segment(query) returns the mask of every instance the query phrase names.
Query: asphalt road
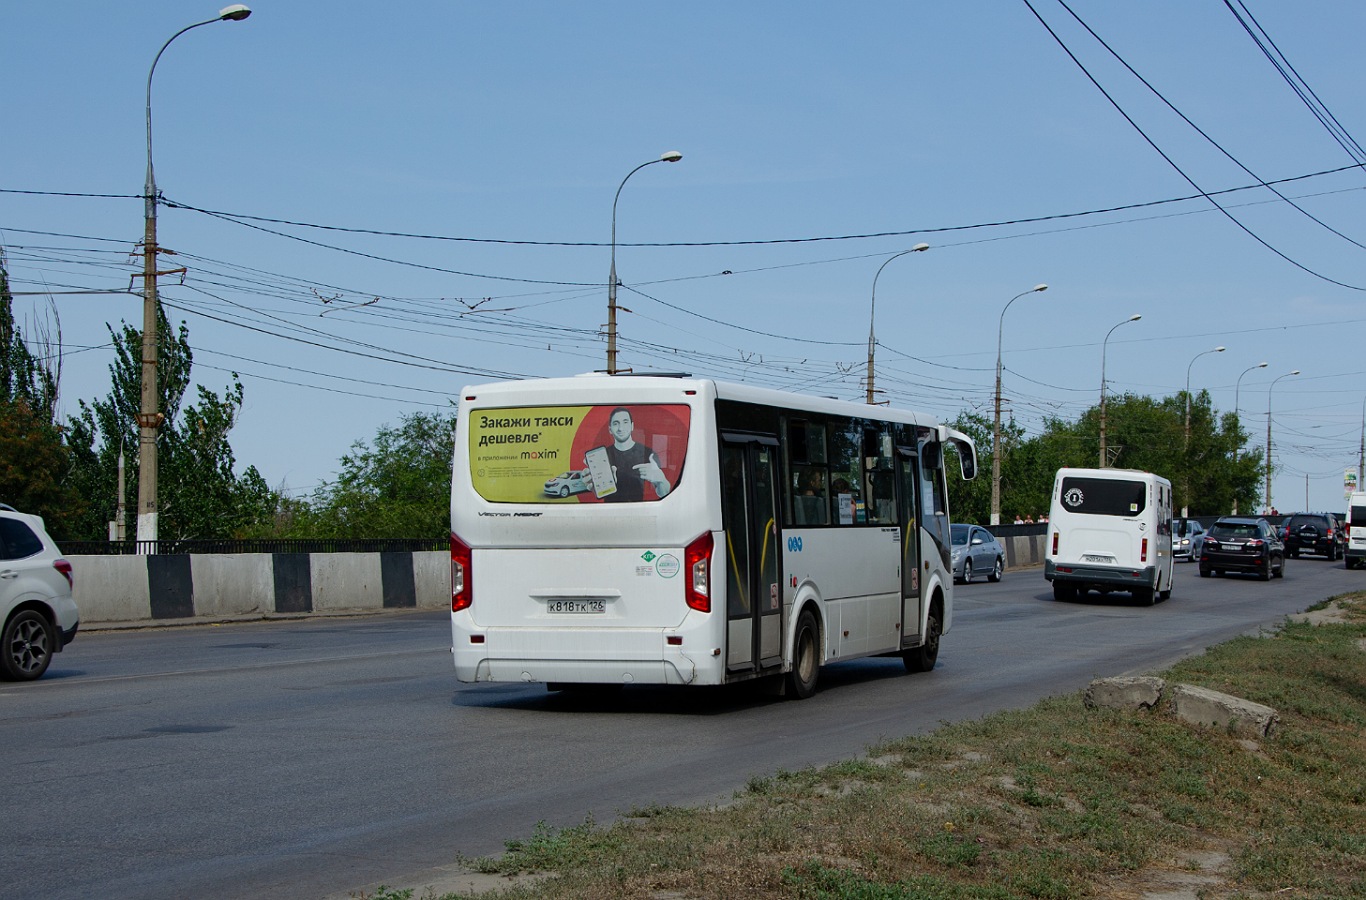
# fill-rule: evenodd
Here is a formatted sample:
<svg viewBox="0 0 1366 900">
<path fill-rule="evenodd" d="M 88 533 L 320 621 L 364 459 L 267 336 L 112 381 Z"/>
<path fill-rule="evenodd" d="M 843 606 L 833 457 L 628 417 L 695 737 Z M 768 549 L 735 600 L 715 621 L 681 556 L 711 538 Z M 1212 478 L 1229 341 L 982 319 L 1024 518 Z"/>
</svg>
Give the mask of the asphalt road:
<svg viewBox="0 0 1366 900">
<path fill-rule="evenodd" d="M 154 898 L 320 897 L 450 864 L 457 855 L 499 853 L 507 839 L 527 836 L 539 820 L 557 826 L 604 820 L 652 804 L 694 804 L 726 799 L 752 777 L 859 755 L 876 742 L 1080 689 L 1093 677 L 1152 671 L 1239 634 L 1258 630 L 1331 595 L 1366 587 L 1366 573 L 1308 558 L 1289 561 L 1285 580 L 1198 579 L 1194 565 L 1179 564 L 1174 597 L 1153 607 L 1133 607 L 1121 596 L 1055 603 L 1039 568 L 1008 573 L 1000 584 L 978 583 L 958 588 L 956 618 L 935 672 L 910 676 L 897 660 L 861 660 L 824 669 L 819 694 L 804 702 L 778 700 L 751 690 L 629 688 L 610 698 L 588 700 L 547 693 L 542 686 L 460 685 L 452 676 L 447 615 L 440 612 L 82 634 L 35 684 L 0 683 L 0 745 L 8 789 L 0 835 L 0 868 L 6 898 Z"/>
</svg>

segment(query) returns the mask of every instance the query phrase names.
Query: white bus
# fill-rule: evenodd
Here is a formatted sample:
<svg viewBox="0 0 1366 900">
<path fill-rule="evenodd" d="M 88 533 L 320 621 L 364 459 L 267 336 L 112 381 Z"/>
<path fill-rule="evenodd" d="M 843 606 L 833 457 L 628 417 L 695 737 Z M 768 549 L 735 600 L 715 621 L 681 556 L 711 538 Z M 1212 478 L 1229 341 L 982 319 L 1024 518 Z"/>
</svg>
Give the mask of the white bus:
<svg viewBox="0 0 1366 900">
<path fill-rule="evenodd" d="M 472 386 L 462 392 L 457 415 L 452 484 L 452 633 L 455 674 L 463 682 L 545 682 L 552 688 L 633 684 L 718 685 L 780 675 L 783 692 L 806 698 L 814 691 L 822 664 L 870 655 L 900 656 L 910 671 L 931 669 L 953 617 L 950 531 L 944 470 L 946 444 L 956 448 L 964 478 L 974 477 L 977 458 L 972 440 L 922 414 L 680 376 L 589 376 Z"/>
<path fill-rule="evenodd" d="M 1057 472 L 1052 497 L 1044 574 L 1058 600 L 1070 600 L 1093 589 L 1100 592 L 1128 591 L 1134 600 L 1147 605 L 1170 596 L 1173 576 L 1173 554 L 1171 529 L 1173 499 L 1170 481 L 1160 476 L 1136 470 L 1114 469 L 1063 468 Z"/>
</svg>

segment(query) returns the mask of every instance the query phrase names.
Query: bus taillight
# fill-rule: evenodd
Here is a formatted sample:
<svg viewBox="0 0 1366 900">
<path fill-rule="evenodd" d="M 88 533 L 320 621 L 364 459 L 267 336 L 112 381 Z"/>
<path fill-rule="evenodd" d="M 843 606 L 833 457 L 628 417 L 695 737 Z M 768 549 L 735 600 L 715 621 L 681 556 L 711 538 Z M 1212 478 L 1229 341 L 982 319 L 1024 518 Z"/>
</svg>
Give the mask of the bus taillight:
<svg viewBox="0 0 1366 900">
<path fill-rule="evenodd" d="M 472 549 L 453 533 L 450 536 L 452 597 L 452 612 L 462 610 L 470 607 L 472 600 L 471 565 Z"/>
<path fill-rule="evenodd" d="M 710 583 L 710 564 L 714 546 L 714 541 L 711 532 L 705 532 L 688 545 L 685 550 L 685 570 L 689 576 L 686 585 L 686 603 L 688 607 L 703 612 L 711 612 Z"/>
<path fill-rule="evenodd" d="M 1146 537 L 1142 539 L 1141 546 L 1141 561 L 1146 563 L 1148 556 L 1148 551 L 1149 541 Z"/>
<path fill-rule="evenodd" d="M 1058 531 L 1054 531 L 1052 535 L 1052 555 L 1056 557 L 1059 551 L 1059 540 L 1060 534 Z"/>
</svg>

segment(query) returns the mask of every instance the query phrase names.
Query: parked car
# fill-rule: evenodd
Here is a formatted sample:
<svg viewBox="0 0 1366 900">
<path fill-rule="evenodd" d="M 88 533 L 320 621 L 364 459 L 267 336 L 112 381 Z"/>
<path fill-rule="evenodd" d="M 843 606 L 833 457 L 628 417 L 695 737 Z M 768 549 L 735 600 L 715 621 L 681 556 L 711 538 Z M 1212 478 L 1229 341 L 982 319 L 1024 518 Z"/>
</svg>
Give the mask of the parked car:
<svg viewBox="0 0 1366 900">
<path fill-rule="evenodd" d="M 1213 573 L 1221 576 L 1230 571 L 1255 573 L 1264 580 L 1284 576 L 1285 546 L 1274 529 L 1266 519 L 1249 517 L 1223 517 L 1218 519 L 1205 535 L 1202 545 L 1199 573 L 1201 577 L 1208 577 Z"/>
<path fill-rule="evenodd" d="M 1200 555 L 1200 548 L 1205 535 L 1205 529 L 1198 520 L 1189 518 L 1175 518 L 1170 521 L 1172 538 L 1173 557 L 1178 560 L 1197 561 Z"/>
<path fill-rule="evenodd" d="M 585 480 L 586 472 L 582 470 L 573 470 L 561 474 L 546 481 L 543 489 L 545 494 L 550 496 L 567 497 L 571 495 L 585 492 L 591 489 Z"/>
<path fill-rule="evenodd" d="M 73 579 L 72 567 L 48 535 L 41 517 L 21 513 L 0 504 L 0 612 L 3 616 L 3 629 L 0 633 L 0 676 L 7 680 L 31 680 L 40 677 L 47 669 L 54 653 L 59 652 L 75 638 L 79 623 L 78 609 L 72 597 Z"/>
<path fill-rule="evenodd" d="M 986 529 L 976 525 L 955 524 L 951 525 L 952 567 L 954 580 L 969 584 L 975 576 L 985 574 L 990 582 L 999 582 L 1003 576 L 1005 551 L 994 535 Z"/>
<path fill-rule="evenodd" d="M 1339 517 L 1331 513 L 1294 513 L 1282 521 L 1280 536 L 1290 556 L 1298 558 L 1302 552 L 1324 555 L 1331 562 L 1344 556 L 1347 548 L 1347 535 Z"/>
</svg>

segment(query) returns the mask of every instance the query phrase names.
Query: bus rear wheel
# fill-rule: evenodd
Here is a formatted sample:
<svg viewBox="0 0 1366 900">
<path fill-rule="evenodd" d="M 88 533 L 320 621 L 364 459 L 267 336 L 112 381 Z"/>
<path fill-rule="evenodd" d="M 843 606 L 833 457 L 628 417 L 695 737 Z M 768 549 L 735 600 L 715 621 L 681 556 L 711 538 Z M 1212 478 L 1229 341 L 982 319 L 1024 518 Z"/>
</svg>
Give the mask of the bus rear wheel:
<svg viewBox="0 0 1366 900">
<path fill-rule="evenodd" d="M 936 666 L 942 629 L 941 610 L 938 601 L 932 604 L 926 624 L 925 638 L 921 646 L 902 651 L 902 658 L 907 671 L 913 673 L 930 671 Z"/>
<path fill-rule="evenodd" d="M 789 692 L 798 699 L 807 699 L 815 693 L 820 666 L 818 636 L 819 631 L 814 615 L 808 610 L 802 613 L 798 621 L 794 642 L 793 667 L 787 678 L 787 687 Z"/>
</svg>

